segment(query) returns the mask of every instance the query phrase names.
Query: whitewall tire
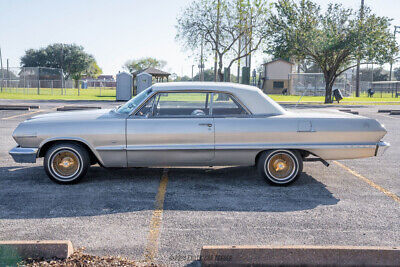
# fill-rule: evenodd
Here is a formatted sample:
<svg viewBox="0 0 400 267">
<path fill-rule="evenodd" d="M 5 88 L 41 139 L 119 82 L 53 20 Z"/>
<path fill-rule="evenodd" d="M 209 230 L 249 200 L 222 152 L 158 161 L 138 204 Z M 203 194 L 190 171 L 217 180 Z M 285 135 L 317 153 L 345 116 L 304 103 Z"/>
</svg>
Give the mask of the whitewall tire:
<svg viewBox="0 0 400 267">
<path fill-rule="evenodd" d="M 302 158 L 298 152 L 293 150 L 287 150 L 282 149 L 278 150 L 271 150 L 263 152 L 259 158 L 258 157 L 257 168 L 260 174 L 265 178 L 267 182 L 273 185 L 287 185 L 295 181 L 300 175 L 302 171 L 303 167 L 303 163 Z"/>
<path fill-rule="evenodd" d="M 90 158 L 88 152 L 85 148 L 78 144 L 72 143 L 58 143 L 49 148 L 45 155 L 44 162 L 44 166 L 46 173 L 52 181 L 62 184 L 67 184 L 76 183 L 85 176 L 90 165 Z"/>
</svg>

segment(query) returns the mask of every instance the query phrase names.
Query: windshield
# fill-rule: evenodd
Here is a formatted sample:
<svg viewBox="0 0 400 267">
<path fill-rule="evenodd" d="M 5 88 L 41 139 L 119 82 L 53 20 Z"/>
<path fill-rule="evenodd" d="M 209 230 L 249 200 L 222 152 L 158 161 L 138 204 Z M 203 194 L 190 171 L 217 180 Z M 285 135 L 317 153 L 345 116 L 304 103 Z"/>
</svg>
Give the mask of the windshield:
<svg viewBox="0 0 400 267">
<path fill-rule="evenodd" d="M 149 88 L 145 90 L 140 93 L 123 105 L 119 107 L 116 111 L 119 113 L 124 114 L 130 114 L 139 104 L 143 102 L 152 91 L 152 89 L 150 86 Z"/>
</svg>

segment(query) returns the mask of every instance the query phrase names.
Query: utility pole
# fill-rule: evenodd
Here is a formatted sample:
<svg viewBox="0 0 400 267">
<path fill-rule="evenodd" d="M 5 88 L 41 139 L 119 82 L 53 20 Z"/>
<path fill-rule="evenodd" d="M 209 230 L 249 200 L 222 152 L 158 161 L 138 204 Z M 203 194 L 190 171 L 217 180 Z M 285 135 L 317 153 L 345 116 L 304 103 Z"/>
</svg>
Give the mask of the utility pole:
<svg viewBox="0 0 400 267">
<path fill-rule="evenodd" d="M 204 81 L 204 69 L 203 56 L 204 42 L 203 40 L 204 36 L 202 36 L 201 43 L 200 59 L 199 70 L 199 81 Z"/>
<path fill-rule="evenodd" d="M 241 60 L 240 55 L 241 57 L 241 44 L 242 38 L 241 36 L 238 40 L 238 53 L 237 70 L 237 83 L 240 83 L 240 74 Z M 240 0 L 238 1 L 239 17 L 239 24 L 240 32 L 241 34 L 243 30 L 242 27 L 242 20 L 243 22 L 242 13 L 242 1 Z"/>
<path fill-rule="evenodd" d="M 389 81 L 392 81 L 392 74 L 393 60 L 391 60 L 390 65 Z M 396 34 L 398 31 L 399 28 L 400 30 L 400 26 L 394 26 L 395 30 L 394 28 L 394 38 L 396 38 Z"/>
<path fill-rule="evenodd" d="M 218 0 L 217 5 L 217 13 L 216 30 L 216 38 L 215 51 L 214 68 L 214 81 L 218 81 L 217 69 L 218 53 L 219 36 L 219 32 L 220 16 L 220 0 Z"/>
<path fill-rule="evenodd" d="M 2 59 L 1 46 L 0 49 L 0 62 L 1 78 L 1 85 L 0 83 L 1 92 L 3 92 L 3 87 L 4 73 Z"/>
<path fill-rule="evenodd" d="M 239 58 L 237 64 L 237 83 L 240 83 L 240 74 L 241 60 L 240 58 L 241 54 L 240 49 L 241 51 L 241 38 L 239 38 L 238 43 L 238 56 Z"/>
<path fill-rule="evenodd" d="M 193 81 L 194 76 L 193 75 L 193 71 L 194 65 L 192 65 L 192 73 L 191 80 Z"/>
<path fill-rule="evenodd" d="M 371 82 L 375 81 L 374 80 L 374 66 L 372 62 L 371 67 L 372 71 L 371 72 Z M 372 88 L 372 85 L 371 86 Z"/>
<path fill-rule="evenodd" d="M 246 66 L 250 68 L 248 69 L 251 69 L 251 53 L 248 52 L 251 51 L 252 47 L 252 9 L 249 1 L 248 0 L 248 5 L 249 11 L 245 13 L 247 14 L 246 21 L 246 36 L 247 42 L 246 40 L 247 45 L 246 49 L 246 53 L 250 53 L 246 56 Z"/>
<path fill-rule="evenodd" d="M 6 62 L 7 66 L 6 64 L 7 72 L 6 83 L 6 87 L 10 88 L 8 87 L 10 87 L 9 83 L 10 85 L 10 80 L 9 65 L 9 59 L 7 59 Z"/>
<path fill-rule="evenodd" d="M 356 97 L 360 97 L 360 59 L 359 57 L 357 61 L 356 74 Z M 362 22 L 364 14 L 364 0 L 361 0 L 360 18 L 361 22 Z"/>
</svg>

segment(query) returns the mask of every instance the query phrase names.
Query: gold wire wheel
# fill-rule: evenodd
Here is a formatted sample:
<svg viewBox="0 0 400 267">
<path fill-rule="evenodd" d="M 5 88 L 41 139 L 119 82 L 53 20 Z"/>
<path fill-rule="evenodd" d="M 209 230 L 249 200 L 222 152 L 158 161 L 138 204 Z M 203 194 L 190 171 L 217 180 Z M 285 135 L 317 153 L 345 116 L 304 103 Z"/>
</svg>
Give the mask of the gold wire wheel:
<svg viewBox="0 0 400 267">
<path fill-rule="evenodd" d="M 284 153 L 278 153 L 274 155 L 273 155 L 268 162 L 268 170 L 271 175 L 276 179 L 285 179 L 289 177 L 289 176 L 293 174 L 295 167 L 295 163 L 292 157 Z"/>
<path fill-rule="evenodd" d="M 52 167 L 56 174 L 64 178 L 67 178 L 72 176 L 75 175 L 78 170 L 79 170 L 80 164 L 78 157 L 76 154 L 70 151 L 66 150 L 61 150 L 54 155 L 52 161 Z"/>
</svg>

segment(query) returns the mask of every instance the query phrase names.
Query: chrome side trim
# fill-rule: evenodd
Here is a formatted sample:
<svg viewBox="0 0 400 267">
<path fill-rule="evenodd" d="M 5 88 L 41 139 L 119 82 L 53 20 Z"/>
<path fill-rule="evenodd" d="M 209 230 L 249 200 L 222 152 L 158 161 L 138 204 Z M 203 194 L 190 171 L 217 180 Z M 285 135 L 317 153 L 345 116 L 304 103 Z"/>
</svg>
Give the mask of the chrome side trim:
<svg viewBox="0 0 400 267">
<path fill-rule="evenodd" d="M 252 150 L 275 149 L 341 149 L 369 148 L 375 148 L 377 143 L 367 144 L 267 144 L 263 143 L 261 144 L 235 144 L 211 145 L 175 145 L 156 145 L 158 146 L 150 145 L 128 145 L 126 148 L 122 146 L 114 147 L 116 146 L 104 147 L 98 147 L 95 149 L 101 151 L 105 151 L 109 150 L 112 151 L 123 150 L 134 151 L 138 151 L 171 150 L 235 150 Z"/>
<path fill-rule="evenodd" d="M 99 147 L 96 147 L 96 150 L 99 151 L 122 151 L 126 150 L 126 147 L 124 146 L 103 146 Z"/>
<path fill-rule="evenodd" d="M 9 151 L 10 156 L 11 155 L 15 162 L 20 163 L 36 163 L 38 148 L 23 148 L 19 146 L 17 146 L 15 147 Z"/>
<path fill-rule="evenodd" d="M 188 92 L 197 93 L 195 92 L 202 93 L 211 93 L 209 94 L 218 93 L 225 93 L 230 95 L 233 99 L 237 101 L 237 104 L 241 105 L 248 114 L 246 115 L 250 116 L 253 115 L 252 113 L 245 104 L 241 101 L 232 93 L 227 91 L 219 90 L 203 89 L 205 90 L 199 89 L 197 90 L 153 90 L 151 94 L 148 95 L 146 99 L 142 101 L 142 103 L 137 106 L 129 115 L 128 117 L 135 117 L 138 111 L 155 95 L 159 93 L 183 93 Z M 213 96 L 211 96 L 210 111 L 211 111 L 209 116 L 211 116 L 212 112 L 212 100 Z"/>
<path fill-rule="evenodd" d="M 382 141 L 381 141 L 377 144 L 376 145 L 375 156 L 382 156 L 390 146 L 390 143 Z"/>
<path fill-rule="evenodd" d="M 288 144 L 290 143 L 282 144 L 283 143 L 276 144 L 272 144 L 258 143 L 256 144 L 216 144 L 215 147 L 216 150 L 221 150 L 244 149 L 276 149 L 280 148 L 291 149 L 343 149 L 364 148 L 374 148 L 376 145 L 376 143 L 364 144 Z"/>
<path fill-rule="evenodd" d="M 126 149 L 129 151 L 145 151 L 166 150 L 214 150 L 214 145 L 206 145 L 200 144 L 202 145 L 160 145 L 156 146 L 150 145 L 128 145 Z"/>
</svg>

